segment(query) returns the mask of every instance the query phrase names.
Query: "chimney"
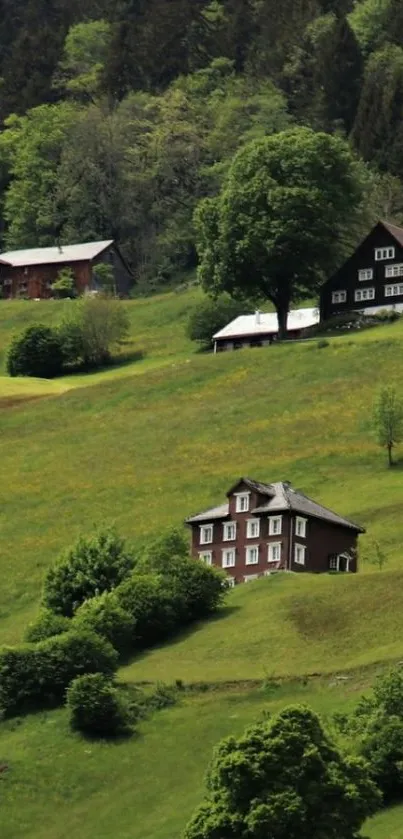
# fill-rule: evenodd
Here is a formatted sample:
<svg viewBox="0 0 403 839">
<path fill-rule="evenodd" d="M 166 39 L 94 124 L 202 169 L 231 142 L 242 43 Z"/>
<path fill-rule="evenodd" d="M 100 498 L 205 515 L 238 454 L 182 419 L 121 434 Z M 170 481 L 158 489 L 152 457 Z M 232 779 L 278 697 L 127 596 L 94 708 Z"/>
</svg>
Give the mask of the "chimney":
<svg viewBox="0 0 403 839">
<path fill-rule="evenodd" d="M 256 310 L 255 315 L 255 321 L 256 325 L 259 325 L 261 322 L 261 312 L 258 310 Z"/>
</svg>

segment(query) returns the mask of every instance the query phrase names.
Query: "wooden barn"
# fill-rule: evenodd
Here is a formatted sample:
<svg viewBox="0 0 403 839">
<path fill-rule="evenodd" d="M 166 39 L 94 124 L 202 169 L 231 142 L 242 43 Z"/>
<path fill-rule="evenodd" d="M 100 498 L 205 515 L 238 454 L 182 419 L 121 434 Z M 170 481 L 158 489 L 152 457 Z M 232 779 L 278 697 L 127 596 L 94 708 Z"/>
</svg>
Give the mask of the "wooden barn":
<svg viewBox="0 0 403 839">
<path fill-rule="evenodd" d="M 0 283 L 3 298 L 16 298 L 20 297 L 34 299 L 52 297 L 51 286 L 57 279 L 61 269 L 70 268 L 73 274 L 77 293 L 81 294 L 90 290 L 95 290 L 99 287 L 96 274 L 96 268 L 100 263 L 109 264 L 113 268 L 115 290 L 118 295 L 123 297 L 127 296 L 134 281 L 131 271 L 113 240 L 108 240 L 80 244 L 12 251 L 0 254 Z"/>
</svg>

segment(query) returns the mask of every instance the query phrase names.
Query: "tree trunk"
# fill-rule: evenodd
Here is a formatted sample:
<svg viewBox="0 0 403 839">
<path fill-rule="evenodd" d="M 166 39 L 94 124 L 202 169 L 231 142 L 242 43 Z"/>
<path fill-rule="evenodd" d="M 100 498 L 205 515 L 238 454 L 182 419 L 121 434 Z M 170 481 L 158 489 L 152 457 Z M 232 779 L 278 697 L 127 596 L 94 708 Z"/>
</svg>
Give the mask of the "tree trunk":
<svg viewBox="0 0 403 839">
<path fill-rule="evenodd" d="M 393 443 L 389 442 L 387 445 L 388 455 L 388 463 L 389 467 L 393 466 L 394 464 L 394 462 L 392 456 L 392 451 Z"/>
<path fill-rule="evenodd" d="M 278 332 L 278 336 L 279 340 L 284 340 L 287 335 L 287 324 L 288 312 L 289 310 L 287 306 L 277 305 Z"/>
</svg>

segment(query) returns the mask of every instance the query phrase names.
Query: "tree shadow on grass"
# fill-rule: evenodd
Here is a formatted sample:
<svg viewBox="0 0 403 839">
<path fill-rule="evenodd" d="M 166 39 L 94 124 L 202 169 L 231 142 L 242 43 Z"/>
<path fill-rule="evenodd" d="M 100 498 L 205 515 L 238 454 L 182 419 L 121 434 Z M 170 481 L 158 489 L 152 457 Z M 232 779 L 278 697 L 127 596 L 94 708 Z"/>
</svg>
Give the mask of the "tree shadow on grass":
<svg viewBox="0 0 403 839">
<path fill-rule="evenodd" d="M 71 376 L 78 375 L 89 375 L 123 367 L 128 366 L 135 362 L 141 361 L 146 357 L 146 353 L 142 350 L 128 350 L 111 357 L 110 359 L 101 365 L 97 366 L 80 364 L 69 366 L 65 371 L 63 375 L 67 375 Z"/>
</svg>

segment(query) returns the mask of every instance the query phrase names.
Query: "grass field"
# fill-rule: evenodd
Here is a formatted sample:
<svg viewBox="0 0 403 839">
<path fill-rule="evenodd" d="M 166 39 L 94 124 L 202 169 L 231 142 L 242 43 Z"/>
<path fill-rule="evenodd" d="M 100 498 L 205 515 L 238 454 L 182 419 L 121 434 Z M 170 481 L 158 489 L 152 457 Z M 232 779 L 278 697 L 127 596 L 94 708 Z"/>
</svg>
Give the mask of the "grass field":
<svg viewBox="0 0 403 839">
<path fill-rule="evenodd" d="M 221 686 L 212 692 L 184 696 L 182 703 L 142 724 L 138 737 L 116 746 L 88 743 L 68 734 L 64 711 L 30 717 L 0 726 L 0 762 L 10 766 L 0 778 L 2 835 L 9 839 L 61 839 L 73 832 L 80 839 L 174 839 L 201 797 L 203 776 L 215 741 L 230 732 L 239 732 L 266 707 L 277 708 L 288 701 L 306 701 L 327 717 L 334 709 L 351 705 L 378 669 L 403 656 L 401 633 L 403 565 L 402 468 L 389 469 L 371 434 L 370 411 L 378 386 L 390 381 L 402 390 L 403 322 L 336 339 L 320 350 L 315 341 L 213 356 L 197 353 L 185 335 L 186 318 L 201 296 L 194 290 L 130 302 L 131 338 L 129 349 L 139 359 L 92 375 L 69 376 L 54 382 L 0 378 L 2 493 L 0 509 L 0 643 L 16 643 L 38 608 L 43 572 L 66 545 L 104 523 L 113 523 L 135 545 L 221 499 L 229 485 L 242 473 L 268 481 L 287 479 L 319 501 L 364 524 L 368 532 L 362 541 L 362 572 L 355 577 L 291 577 L 263 580 L 232 591 L 220 616 L 129 664 L 119 675 L 126 680 L 214 682 Z M 12 334 L 31 322 L 57 323 L 68 303 L 5 303 L 0 305 L 0 373 L 4 373 L 5 350 Z M 403 809 L 397 808 L 377 816 L 365 830 L 371 839 L 403 839 Z M 365 559 L 371 539 L 379 539 L 388 557 L 387 569 L 380 574 Z M 277 676 L 285 681 L 274 694 L 267 694 L 247 683 Z M 319 673 L 319 678 L 297 683 L 294 677 Z"/>
</svg>

